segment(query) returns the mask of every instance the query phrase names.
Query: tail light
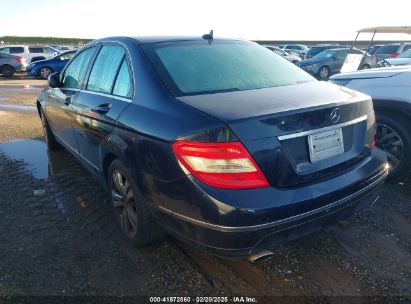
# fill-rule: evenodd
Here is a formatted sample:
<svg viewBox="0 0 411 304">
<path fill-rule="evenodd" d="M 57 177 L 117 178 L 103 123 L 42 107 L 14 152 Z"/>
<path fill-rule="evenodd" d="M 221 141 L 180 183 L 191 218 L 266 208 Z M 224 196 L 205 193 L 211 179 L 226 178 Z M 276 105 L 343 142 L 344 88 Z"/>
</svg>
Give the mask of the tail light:
<svg viewBox="0 0 411 304">
<path fill-rule="evenodd" d="M 220 188 L 242 189 L 249 188 L 260 188 L 270 186 L 260 169 L 243 145 L 239 142 L 208 143 L 204 142 L 176 141 L 173 145 L 173 150 L 177 158 L 184 167 L 192 174 L 201 181 L 210 186 Z"/>
<path fill-rule="evenodd" d="M 25 58 L 21 57 L 16 57 L 16 61 L 19 62 L 24 63 L 25 62 Z"/>
<path fill-rule="evenodd" d="M 398 53 L 390 53 L 389 55 L 388 53 L 388 58 L 395 58 L 400 54 Z"/>
</svg>

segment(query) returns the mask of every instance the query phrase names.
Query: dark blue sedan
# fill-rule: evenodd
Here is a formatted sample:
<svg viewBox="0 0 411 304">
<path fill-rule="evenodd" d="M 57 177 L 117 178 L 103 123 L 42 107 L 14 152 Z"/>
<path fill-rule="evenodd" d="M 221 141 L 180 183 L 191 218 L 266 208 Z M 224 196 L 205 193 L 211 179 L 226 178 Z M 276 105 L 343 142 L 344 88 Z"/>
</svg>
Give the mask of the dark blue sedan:
<svg viewBox="0 0 411 304">
<path fill-rule="evenodd" d="M 386 154 L 375 146 L 375 120 L 372 102 L 369 96 L 329 83 L 318 81 L 285 59 L 254 43 L 242 40 L 214 39 L 211 34 L 200 37 L 179 37 L 142 38 L 114 37 L 93 41 L 79 51 L 60 74 L 54 73 L 49 78 L 49 87 L 40 94 L 37 105 L 44 127 L 46 140 L 50 149 L 63 147 L 74 155 L 108 190 L 119 228 L 129 242 L 137 246 L 148 244 L 165 231 L 184 241 L 223 256 L 249 257 L 253 261 L 271 254 L 270 250 L 279 244 L 314 232 L 376 201 L 379 189 L 387 174 Z"/>
<path fill-rule="evenodd" d="M 74 51 L 68 51 L 54 57 L 54 58 L 47 60 L 43 60 L 37 61 L 32 63 L 27 66 L 27 72 L 28 76 L 35 77 L 39 77 L 43 79 L 47 79 L 52 73 L 56 72 L 60 73 L 64 68 L 65 66 L 74 55 L 78 51 L 72 50 Z"/>
</svg>

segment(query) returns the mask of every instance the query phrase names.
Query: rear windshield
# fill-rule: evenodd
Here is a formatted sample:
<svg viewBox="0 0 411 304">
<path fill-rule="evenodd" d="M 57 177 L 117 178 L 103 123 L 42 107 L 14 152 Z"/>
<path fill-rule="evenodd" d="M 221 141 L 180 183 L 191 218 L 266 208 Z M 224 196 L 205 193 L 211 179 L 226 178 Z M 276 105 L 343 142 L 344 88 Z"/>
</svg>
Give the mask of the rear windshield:
<svg viewBox="0 0 411 304">
<path fill-rule="evenodd" d="M 397 51 L 399 47 L 398 45 L 385 45 L 378 48 L 377 53 L 380 54 L 388 54 L 397 52 Z"/>
<path fill-rule="evenodd" d="M 297 84 L 314 80 L 315 79 L 293 64 L 263 47 L 253 43 L 237 41 L 214 41 L 210 43 L 206 41 L 199 41 L 146 44 L 143 48 L 159 76 L 172 95 L 177 96 L 207 94 L 220 92 L 239 91 Z"/>
</svg>

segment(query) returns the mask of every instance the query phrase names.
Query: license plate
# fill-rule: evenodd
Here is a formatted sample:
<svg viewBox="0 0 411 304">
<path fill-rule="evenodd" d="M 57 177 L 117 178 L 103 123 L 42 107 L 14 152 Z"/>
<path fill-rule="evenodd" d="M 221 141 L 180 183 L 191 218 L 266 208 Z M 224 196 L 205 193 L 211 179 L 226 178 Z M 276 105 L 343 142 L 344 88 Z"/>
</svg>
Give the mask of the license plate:
<svg viewBox="0 0 411 304">
<path fill-rule="evenodd" d="M 330 131 L 316 133 L 308 136 L 308 141 L 310 156 L 310 161 L 313 162 L 319 161 L 336 155 L 341 154 L 344 152 L 343 136 L 341 127 Z"/>
</svg>

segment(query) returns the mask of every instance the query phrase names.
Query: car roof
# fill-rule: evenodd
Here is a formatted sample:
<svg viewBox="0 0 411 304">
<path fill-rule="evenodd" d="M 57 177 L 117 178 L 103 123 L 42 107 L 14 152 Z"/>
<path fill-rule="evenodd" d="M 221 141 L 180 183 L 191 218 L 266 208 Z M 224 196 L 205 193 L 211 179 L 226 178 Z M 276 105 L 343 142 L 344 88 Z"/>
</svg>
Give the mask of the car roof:
<svg viewBox="0 0 411 304">
<path fill-rule="evenodd" d="M 129 37 L 125 36 L 109 37 L 92 41 L 95 42 L 99 42 L 110 41 L 115 40 L 122 41 L 130 39 L 134 39 L 138 44 L 145 44 L 165 42 L 169 42 L 192 41 L 204 41 L 204 37 L 203 39 L 201 35 L 199 36 L 135 36 Z M 227 38 L 223 38 L 217 37 L 212 40 L 221 41 L 248 41 L 243 39 Z"/>
</svg>

